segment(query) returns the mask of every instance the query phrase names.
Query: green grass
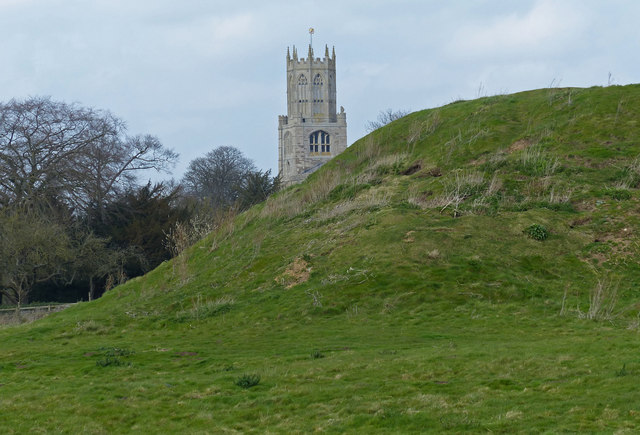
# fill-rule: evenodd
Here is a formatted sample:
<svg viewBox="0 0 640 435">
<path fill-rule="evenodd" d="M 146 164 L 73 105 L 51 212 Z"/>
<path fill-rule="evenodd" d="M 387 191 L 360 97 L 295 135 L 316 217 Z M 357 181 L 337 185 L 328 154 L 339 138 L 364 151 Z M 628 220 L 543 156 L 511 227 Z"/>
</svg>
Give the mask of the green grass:
<svg viewBox="0 0 640 435">
<path fill-rule="evenodd" d="M 638 342 L 640 303 L 638 168 L 640 85 L 589 89 L 551 89 L 466 101 L 409 115 L 363 138 L 303 183 L 286 190 L 230 221 L 188 251 L 180 268 L 166 262 L 145 277 L 134 279 L 90 303 L 83 303 L 32 324 L 0 329 L 0 423 L 4 432 L 171 433 L 270 432 L 293 433 L 317 431 L 359 433 L 388 432 L 633 432 L 640 422 L 635 385 L 640 373 Z M 531 227 L 546 229 L 546 239 L 537 241 L 525 233 Z M 252 376 L 260 383 L 243 389 Z"/>
</svg>

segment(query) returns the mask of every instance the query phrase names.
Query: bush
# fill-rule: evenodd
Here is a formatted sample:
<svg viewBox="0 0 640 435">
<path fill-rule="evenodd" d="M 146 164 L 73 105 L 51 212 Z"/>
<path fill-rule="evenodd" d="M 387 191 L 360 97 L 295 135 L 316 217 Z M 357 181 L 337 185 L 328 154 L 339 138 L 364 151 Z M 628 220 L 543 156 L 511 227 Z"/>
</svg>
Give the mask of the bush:
<svg viewBox="0 0 640 435">
<path fill-rule="evenodd" d="M 240 387 L 246 389 L 250 388 L 259 384 L 261 377 L 257 374 L 244 374 L 237 378 L 234 384 Z"/>
<path fill-rule="evenodd" d="M 548 230 L 543 225 L 537 224 L 532 224 L 523 231 L 527 236 L 535 240 L 542 241 L 547 239 L 549 235 Z"/>
</svg>

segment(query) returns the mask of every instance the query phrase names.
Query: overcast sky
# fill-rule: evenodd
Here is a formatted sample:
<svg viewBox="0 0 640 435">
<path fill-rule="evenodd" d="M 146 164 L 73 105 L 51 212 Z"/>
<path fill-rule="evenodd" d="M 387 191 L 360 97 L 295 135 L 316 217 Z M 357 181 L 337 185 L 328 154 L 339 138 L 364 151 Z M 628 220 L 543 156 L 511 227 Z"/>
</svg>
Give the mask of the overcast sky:
<svg viewBox="0 0 640 435">
<path fill-rule="evenodd" d="M 238 147 L 261 168 L 277 170 L 277 115 L 286 114 L 286 48 L 295 44 L 306 56 L 310 27 L 315 27 L 314 46 L 317 57 L 324 54 L 324 45 L 335 46 L 337 57 L 337 97 L 347 114 L 349 145 L 365 134 L 364 124 L 386 108 L 416 110 L 439 106 L 458 99 L 556 86 L 588 86 L 640 82 L 640 0 L 302 0 L 250 1 L 232 0 L 0 0 L 0 100 L 40 95 L 110 111 L 127 122 L 131 134 L 150 133 L 182 155 L 173 175 L 179 179 L 190 160 L 224 144 Z"/>
</svg>

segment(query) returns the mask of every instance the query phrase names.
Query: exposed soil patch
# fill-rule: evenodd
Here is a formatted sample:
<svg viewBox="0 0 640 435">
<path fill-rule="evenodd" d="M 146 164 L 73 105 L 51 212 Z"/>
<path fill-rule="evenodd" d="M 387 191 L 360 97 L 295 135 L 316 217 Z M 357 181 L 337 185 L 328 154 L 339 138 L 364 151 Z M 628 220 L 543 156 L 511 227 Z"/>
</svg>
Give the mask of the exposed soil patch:
<svg viewBox="0 0 640 435">
<path fill-rule="evenodd" d="M 591 217 L 587 217 L 589 216 L 586 217 L 578 218 L 572 221 L 569 226 L 572 228 L 578 227 L 586 224 L 590 222 L 591 221 Z"/>
<path fill-rule="evenodd" d="M 176 355 L 179 356 L 183 357 L 186 356 L 196 356 L 199 354 L 196 352 L 182 351 L 184 352 L 176 352 Z"/>
<path fill-rule="evenodd" d="M 587 201 L 580 201 L 582 202 L 578 202 L 572 203 L 572 204 L 577 211 L 581 212 L 590 211 L 594 211 L 596 208 L 595 204 L 592 203 Z"/>
<path fill-rule="evenodd" d="M 296 258 L 287 268 L 282 274 L 275 278 L 276 282 L 283 285 L 288 289 L 305 282 L 309 279 L 312 269 L 309 265 L 309 263 L 302 258 Z"/>
<path fill-rule="evenodd" d="M 507 152 L 511 153 L 517 151 L 522 150 L 529 147 L 534 143 L 528 139 L 521 139 L 511 144 L 507 150 Z"/>
<path fill-rule="evenodd" d="M 405 176 L 411 175 L 417 172 L 421 169 L 422 169 L 422 163 L 423 162 L 419 161 L 414 163 L 409 167 L 400 173 L 403 175 L 407 175 Z"/>
<path fill-rule="evenodd" d="M 442 176 L 442 171 L 439 167 L 435 167 L 426 172 L 428 175 L 432 177 L 438 177 Z"/>
<path fill-rule="evenodd" d="M 477 166 L 482 165 L 486 163 L 486 158 L 484 157 L 483 157 L 473 160 L 470 162 L 471 166 Z"/>
</svg>

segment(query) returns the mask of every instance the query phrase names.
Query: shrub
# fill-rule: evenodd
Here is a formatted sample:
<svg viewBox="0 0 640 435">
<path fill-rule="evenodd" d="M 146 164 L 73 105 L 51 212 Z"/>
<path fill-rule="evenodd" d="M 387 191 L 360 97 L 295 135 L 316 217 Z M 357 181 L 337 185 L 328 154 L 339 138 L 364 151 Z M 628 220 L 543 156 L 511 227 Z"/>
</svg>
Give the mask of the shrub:
<svg viewBox="0 0 640 435">
<path fill-rule="evenodd" d="M 235 384 L 240 387 L 246 389 L 250 388 L 259 384 L 261 377 L 257 374 L 244 374 L 236 379 Z"/>
<path fill-rule="evenodd" d="M 549 233 L 545 226 L 538 224 L 532 224 L 523 231 L 527 236 L 535 240 L 542 241 L 548 239 Z"/>
</svg>

